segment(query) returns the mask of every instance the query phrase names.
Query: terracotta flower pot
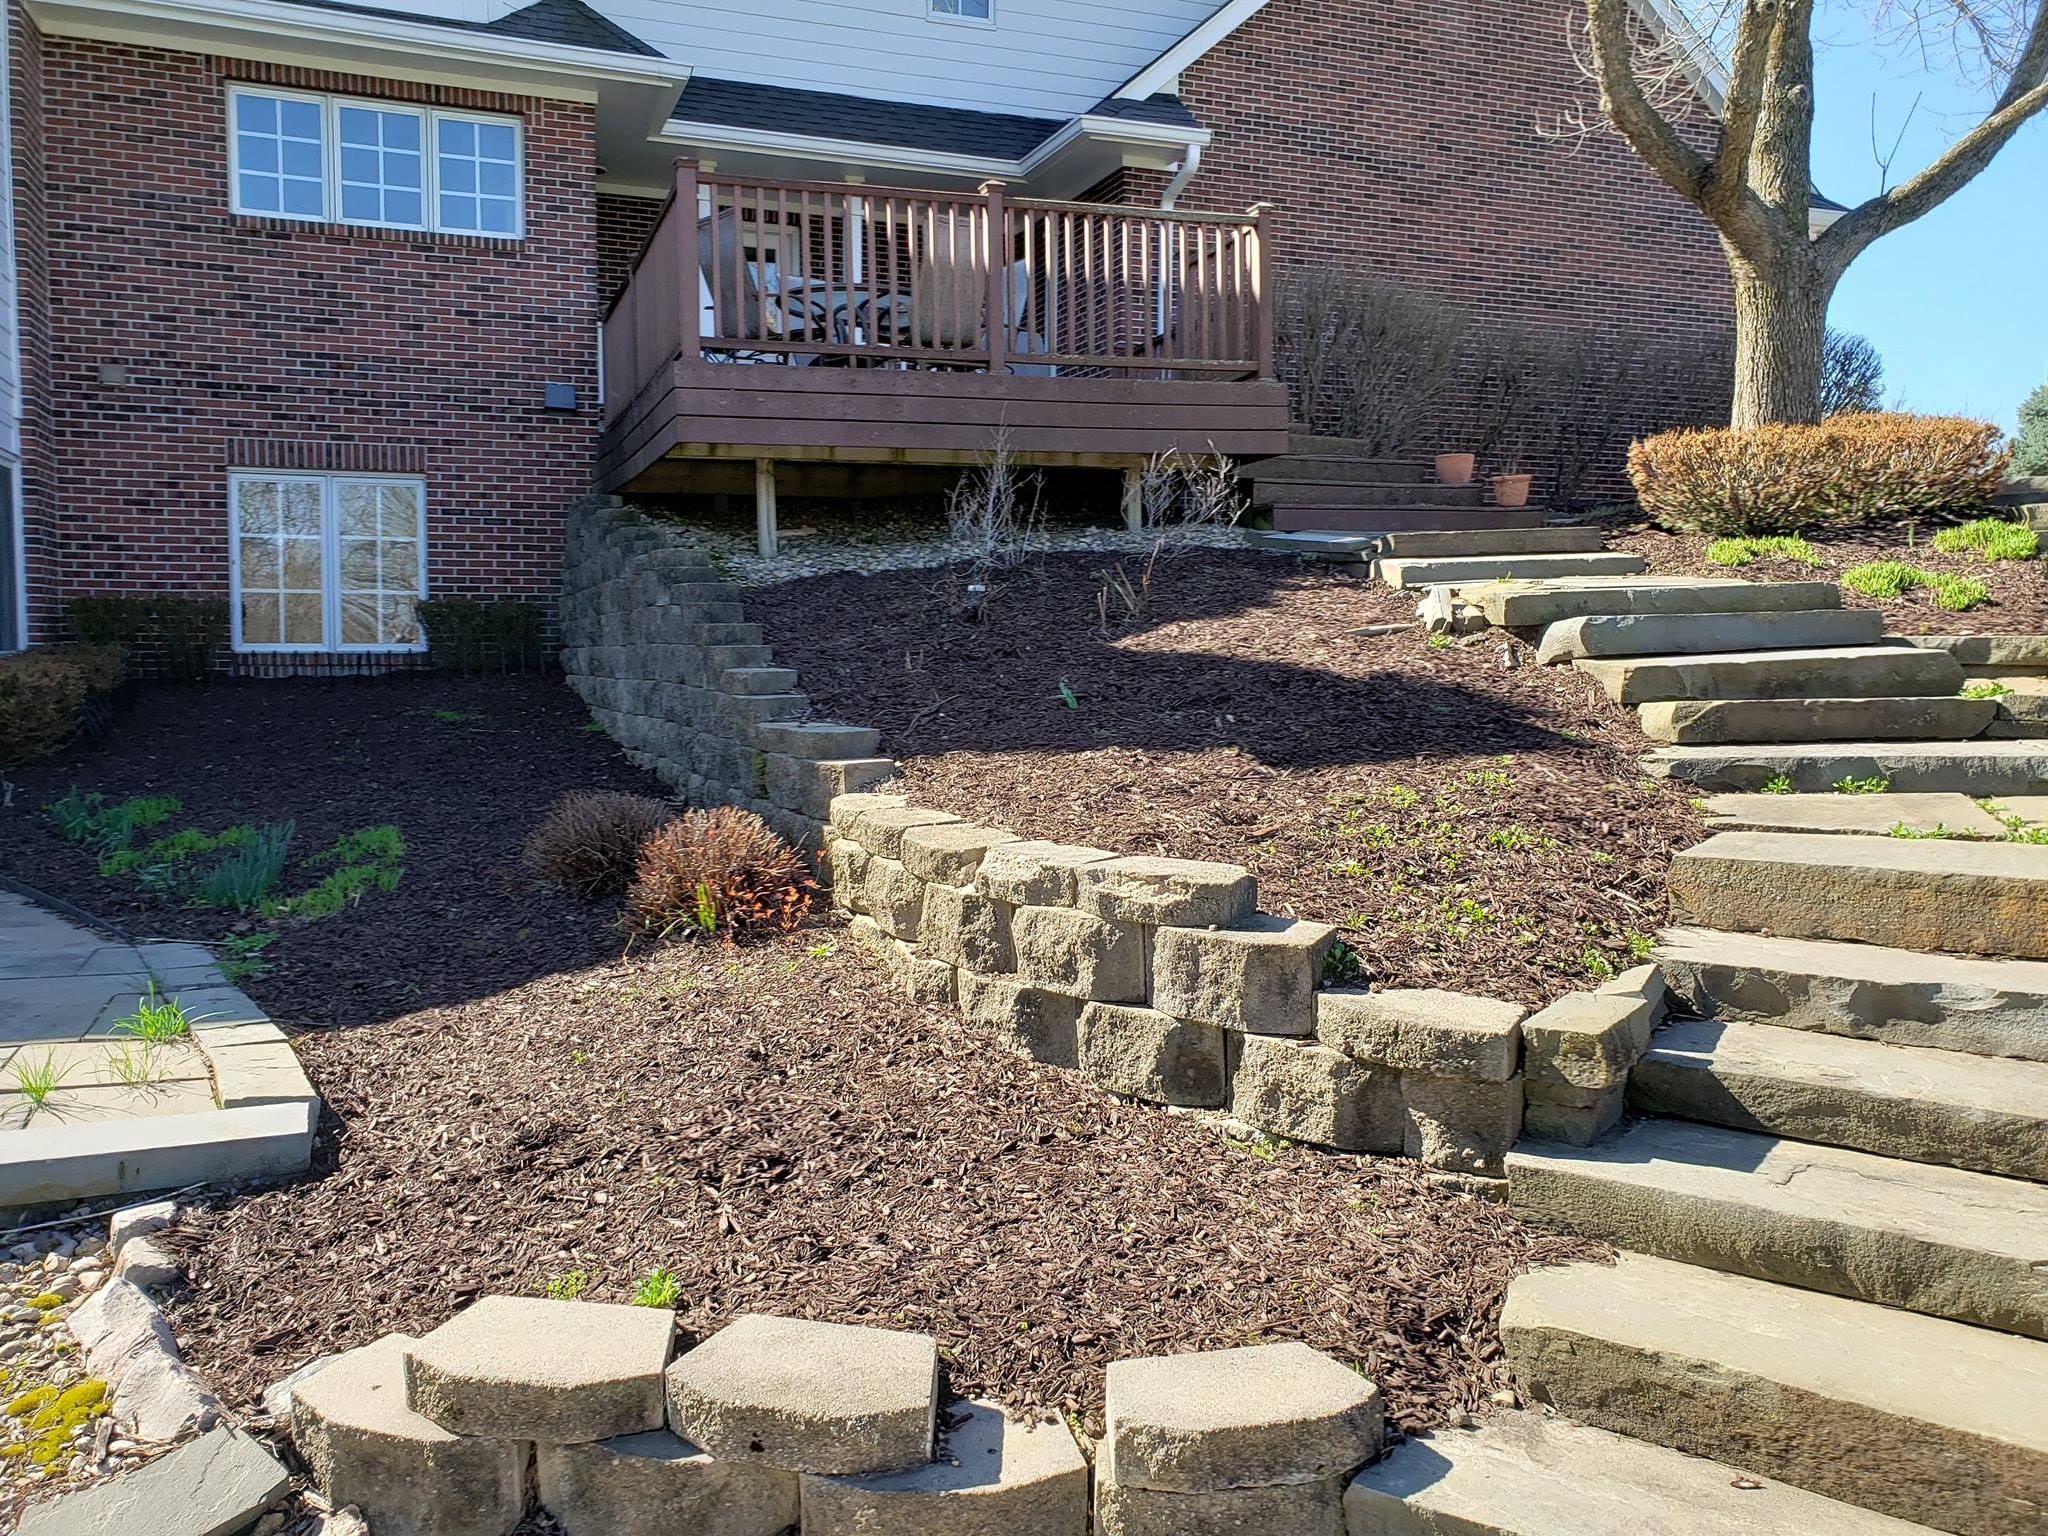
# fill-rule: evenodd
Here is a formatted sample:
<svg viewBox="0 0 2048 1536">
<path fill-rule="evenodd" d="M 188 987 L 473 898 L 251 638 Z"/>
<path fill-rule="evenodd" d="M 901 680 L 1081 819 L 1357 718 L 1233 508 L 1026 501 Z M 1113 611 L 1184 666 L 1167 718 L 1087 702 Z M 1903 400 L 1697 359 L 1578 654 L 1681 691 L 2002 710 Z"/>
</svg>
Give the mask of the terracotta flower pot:
<svg viewBox="0 0 2048 1536">
<path fill-rule="evenodd" d="M 1475 456 L 1470 453 L 1449 453 L 1437 455 L 1435 459 L 1435 472 L 1438 483 L 1447 486 L 1464 486 L 1471 482 L 1475 469 Z"/>
<path fill-rule="evenodd" d="M 1520 508 L 1526 506 L 1530 497 L 1533 480 L 1532 474 L 1518 473 L 1495 475 L 1491 480 L 1493 502 L 1498 508 Z"/>
</svg>

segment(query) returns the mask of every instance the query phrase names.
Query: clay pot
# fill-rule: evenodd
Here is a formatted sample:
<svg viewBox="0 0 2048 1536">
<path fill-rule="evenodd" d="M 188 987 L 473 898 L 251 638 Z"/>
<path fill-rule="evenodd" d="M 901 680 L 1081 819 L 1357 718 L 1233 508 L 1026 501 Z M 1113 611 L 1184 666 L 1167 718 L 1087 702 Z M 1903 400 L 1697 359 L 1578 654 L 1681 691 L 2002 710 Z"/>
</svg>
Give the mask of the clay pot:
<svg viewBox="0 0 2048 1536">
<path fill-rule="evenodd" d="M 1435 459 L 1435 475 L 1438 483 L 1447 486 L 1464 486 L 1471 482 L 1475 469 L 1475 456 L 1470 453 L 1449 453 L 1437 455 Z"/>
<path fill-rule="evenodd" d="M 1533 480 L 1532 474 L 1519 473 L 1496 475 L 1490 480 L 1494 505 L 1503 508 L 1520 508 L 1526 506 L 1530 497 Z"/>
</svg>

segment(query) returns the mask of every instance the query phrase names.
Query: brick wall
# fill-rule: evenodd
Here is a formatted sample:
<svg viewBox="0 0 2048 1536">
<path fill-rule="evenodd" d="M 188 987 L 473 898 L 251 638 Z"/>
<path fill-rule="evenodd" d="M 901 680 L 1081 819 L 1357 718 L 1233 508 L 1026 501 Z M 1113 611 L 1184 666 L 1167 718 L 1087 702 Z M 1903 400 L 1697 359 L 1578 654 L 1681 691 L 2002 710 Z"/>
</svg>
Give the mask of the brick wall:
<svg viewBox="0 0 2048 1536">
<path fill-rule="evenodd" d="M 607 304 L 624 284 L 646 239 L 651 235 L 665 204 L 662 199 L 618 196 L 596 197 L 596 235 L 599 303 Z"/>
<path fill-rule="evenodd" d="M 596 449 L 595 329 L 598 316 L 592 109 L 583 105 L 367 79 L 143 48 L 52 38 L 41 46 L 44 171 L 26 154 L 16 169 L 28 247 L 30 210 L 46 206 L 51 369 L 46 390 L 53 450 L 30 470 L 31 518 L 54 528 L 39 564 L 55 599 L 96 591 L 226 592 L 228 582 L 226 471 L 243 463 L 326 469 L 418 469 L 428 481 L 430 594 L 552 596 L 560 578 L 562 509 L 589 489 Z M 526 238 L 517 242 L 235 217 L 227 198 L 226 89 L 232 79 L 518 115 L 525 122 Z M 564 414 L 541 407 L 546 382 L 575 385 L 582 408 Z M 28 57 L 17 68 L 17 131 L 29 139 Z M 53 636 L 53 602 L 38 609 L 38 638 Z M 126 383 L 103 381 L 103 364 L 125 371 Z"/>
</svg>

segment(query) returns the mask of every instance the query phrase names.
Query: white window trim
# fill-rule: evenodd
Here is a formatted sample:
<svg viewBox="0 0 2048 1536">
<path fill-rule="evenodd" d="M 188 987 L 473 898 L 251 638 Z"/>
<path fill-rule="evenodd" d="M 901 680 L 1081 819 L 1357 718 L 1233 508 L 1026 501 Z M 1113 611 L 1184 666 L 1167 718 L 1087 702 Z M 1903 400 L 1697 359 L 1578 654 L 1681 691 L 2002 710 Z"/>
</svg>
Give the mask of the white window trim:
<svg viewBox="0 0 2048 1536">
<path fill-rule="evenodd" d="M 927 20 L 953 25 L 993 28 L 996 23 L 997 0 L 987 0 L 989 14 L 985 17 L 958 14 L 943 11 L 937 8 L 936 0 L 927 0 Z"/>
<path fill-rule="evenodd" d="M 418 641 L 409 645 L 341 644 L 338 494 L 343 485 L 410 485 L 418 495 L 419 516 L 417 600 L 427 601 L 428 500 L 425 479 L 405 475 L 321 474 L 253 469 L 233 471 L 228 474 L 227 519 L 230 560 L 230 589 L 231 649 L 242 654 L 415 654 L 428 650 L 424 624 Z M 247 481 L 309 483 L 321 486 L 322 532 L 322 602 L 323 640 L 319 643 L 247 643 L 243 637 L 238 494 L 240 485 Z"/>
<path fill-rule="evenodd" d="M 229 205 L 234 215 L 311 224 L 333 224 L 356 228 L 391 229 L 499 240 L 525 239 L 526 192 L 524 122 L 515 116 L 433 108 L 395 101 L 327 95 L 251 85 L 231 85 L 227 93 L 226 154 Z M 322 113 L 322 211 L 316 215 L 246 207 L 241 200 L 237 103 L 244 96 L 294 100 L 317 105 Z M 344 107 L 416 116 L 422 126 L 422 222 L 415 225 L 341 217 L 339 112 Z M 514 228 L 509 232 L 443 228 L 439 218 L 439 126 L 449 121 L 510 127 L 514 137 Z"/>
</svg>

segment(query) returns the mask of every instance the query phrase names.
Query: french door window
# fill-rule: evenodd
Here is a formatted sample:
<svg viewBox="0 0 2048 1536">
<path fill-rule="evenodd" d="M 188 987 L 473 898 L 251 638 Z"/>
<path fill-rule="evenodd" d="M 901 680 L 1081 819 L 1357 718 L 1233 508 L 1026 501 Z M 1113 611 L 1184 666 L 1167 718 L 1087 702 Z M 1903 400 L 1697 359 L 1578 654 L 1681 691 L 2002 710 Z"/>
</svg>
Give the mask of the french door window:
<svg viewBox="0 0 2048 1536">
<path fill-rule="evenodd" d="M 416 607 L 425 592 L 425 492 L 419 480 L 281 475 L 251 472 L 230 476 L 231 562 L 234 647 L 251 651 L 321 651 L 420 650 L 425 642 Z"/>
</svg>

